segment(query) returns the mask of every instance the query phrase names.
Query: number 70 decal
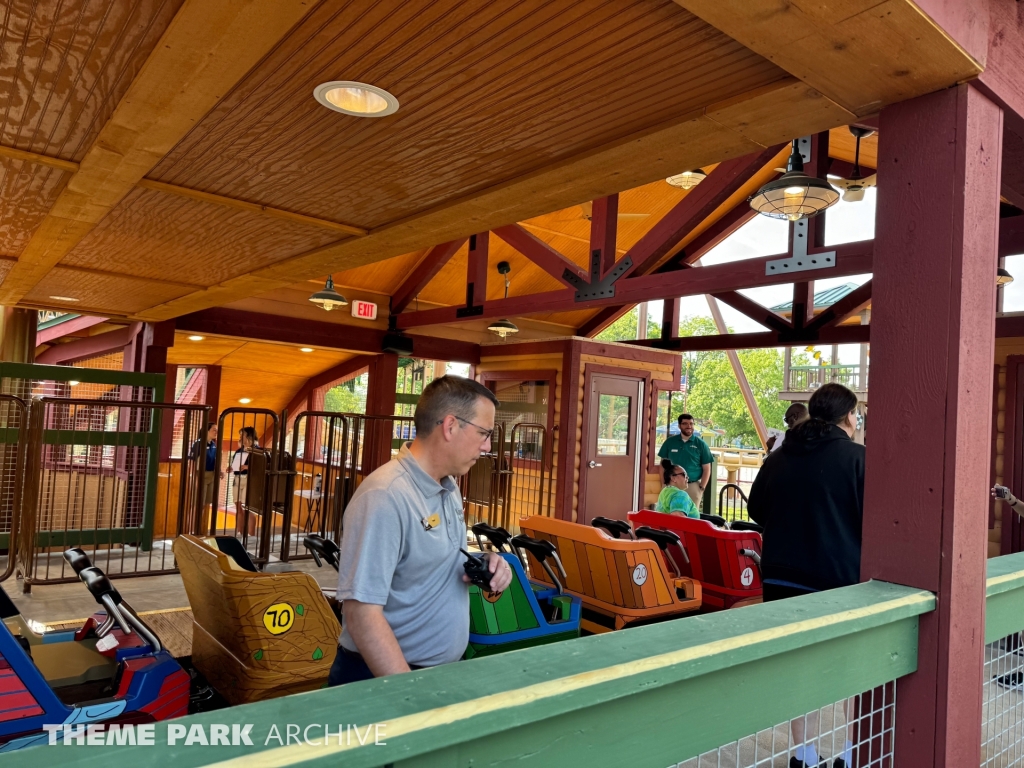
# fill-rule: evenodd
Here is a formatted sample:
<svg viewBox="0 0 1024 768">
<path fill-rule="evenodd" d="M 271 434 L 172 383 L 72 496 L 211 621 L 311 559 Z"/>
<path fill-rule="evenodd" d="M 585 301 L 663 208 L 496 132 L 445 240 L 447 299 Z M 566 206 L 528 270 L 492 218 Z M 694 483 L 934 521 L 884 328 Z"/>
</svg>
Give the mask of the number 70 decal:
<svg viewBox="0 0 1024 768">
<path fill-rule="evenodd" d="M 276 603 L 265 610 L 263 617 L 263 621 L 264 625 L 268 631 L 275 635 L 281 634 L 287 631 L 292 627 L 295 615 L 295 611 L 290 604 L 284 603 Z"/>
</svg>

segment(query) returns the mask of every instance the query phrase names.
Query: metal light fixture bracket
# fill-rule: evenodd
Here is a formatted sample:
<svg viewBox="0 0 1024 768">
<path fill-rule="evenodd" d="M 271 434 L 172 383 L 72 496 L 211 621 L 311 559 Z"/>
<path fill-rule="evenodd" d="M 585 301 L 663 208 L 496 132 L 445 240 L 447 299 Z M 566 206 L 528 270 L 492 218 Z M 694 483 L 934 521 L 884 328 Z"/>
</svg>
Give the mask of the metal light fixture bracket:
<svg viewBox="0 0 1024 768">
<path fill-rule="evenodd" d="M 808 239 L 809 235 L 808 222 L 805 218 L 792 223 L 793 256 L 787 258 L 774 260 L 765 263 L 765 276 L 803 271 L 833 268 L 836 266 L 836 251 L 831 251 L 809 254 L 808 249 Z"/>
</svg>

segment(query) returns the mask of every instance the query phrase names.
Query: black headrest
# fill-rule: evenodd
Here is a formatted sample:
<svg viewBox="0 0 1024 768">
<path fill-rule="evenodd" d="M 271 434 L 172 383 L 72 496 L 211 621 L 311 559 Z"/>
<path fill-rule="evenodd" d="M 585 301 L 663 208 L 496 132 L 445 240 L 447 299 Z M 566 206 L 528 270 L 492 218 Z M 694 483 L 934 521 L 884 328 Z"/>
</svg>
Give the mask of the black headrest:
<svg viewBox="0 0 1024 768">
<path fill-rule="evenodd" d="M 556 546 L 550 541 L 532 538 L 523 534 L 519 534 L 511 539 L 511 543 L 515 547 L 524 549 L 536 558 L 543 563 L 546 558 L 552 555 L 556 552 Z"/>
<path fill-rule="evenodd" d="M 115 604 L 120 604 L 122 600 L 121 596 L 105 574 L 98 568 L 94 566 L 82 570 L 79 575 L 97 602 L 102 604 L 102 598 L 108 595 L 112 598 Z"/>
<path fill-rule="evenodd" d="M 624 534 L 628 539 L 633 531 L 627 521 L 612 519 L 604 517 L 596 517 L 591 520 L 591 526 L 604 529 L 614 538 L 617 539 Z"/>
<path fill-rule="evenodd" d="M 340 547 L 333 541 L 314 534 L 310 534 L 305 536 L 303 540 L 306 547 L 316 554 L 327 560 L 329 564 L 337 570 L 340 562 Z"/>
<path fill-rule="evenodd" d="M 703 514 L 700 515 L 700 519 L 711 523 L 719 527 L 725 527 L 726 523 L 725 519 L 717 515 Z"/>
<path fill-rule="evenodd" d="M 76 547 L 66 550 L 63 554 L 64 558 L 74 570 L 76 574 L 80 574 L 83 570 L 92 566 L 90 558 L 81 548 Z"/>
<path fill-rule="evenodd" d="M 736 520 L 729 524 L 730 529 L 734 531 L 748 531 L 752 532 L 763 533 L 763 527 L 753 522 Z"/>
<path fill-rule="evenodd" d="M 249 554 L 245 549 L 240 541 L 232 536 L 215 536 L 218 550 L 232 558 L 237 564 L 245 570 L 252 572 L 259 572 Z"/>
<path fill-rule="evenodd" d="M 501 549 L 508 545 L 508 543 L 512 536 L 505 528 L 491 526 L 485 523 L 477 523 L 472 526 L 472 530 L 475 535 L 483 537 L 489 540 L 496 548 Z"/>
<path fill-rule="evenodd" d="M 680 538 L 676 533 L 668 531 L 655 529 L 647 526 L 637 527 L 635 533 L 638 539 L 645 539 L 653 541 L 664 551 L 668 546 L 680 544 Z"/>
</svg>

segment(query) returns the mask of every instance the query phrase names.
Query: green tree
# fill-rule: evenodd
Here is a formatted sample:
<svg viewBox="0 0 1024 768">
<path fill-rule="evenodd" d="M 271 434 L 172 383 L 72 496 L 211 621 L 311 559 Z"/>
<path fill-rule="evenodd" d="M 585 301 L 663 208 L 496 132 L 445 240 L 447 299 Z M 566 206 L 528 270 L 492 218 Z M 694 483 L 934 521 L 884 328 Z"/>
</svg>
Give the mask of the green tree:
<svg viewBox="0 0 1024 768">
<path fill-rule="evenodd" d="M 367 390 L 367 376 L 363 374 L 340 384 L 327 391 L 324 398 L 324 409 L 330 412 L 353 413 L 364 413 Z"/>
<path fill-rule="evenodd" d="M 702 361 L 689 394 L 688 408 L 699 420 L 710 420 L 715 426 L 725 430 L 727 441 L 739 438 L 744 445 L 759 445 L 758 437 L 727 355 L 718 352 L 716 357 L 710 357 Z M 789 403 L 777 399 L 783 377 L 783 355 L 776 349 L 740 350 L 739 358 L 759 409 L 767 425 L 772 426 L 781 425 L 783 416 Z"/>
<path fill-rule="evenodd" d="M 638 308 L 634 307 L 633 309 L 620 317 L 613 323 L 593 338 L 604 341 L 630 341 L 638 339 Z M 648 332 L 648 338 L 656 338 L 660 336 L 660 326 L 649 313 L 647 322 Z"/>
</svg>

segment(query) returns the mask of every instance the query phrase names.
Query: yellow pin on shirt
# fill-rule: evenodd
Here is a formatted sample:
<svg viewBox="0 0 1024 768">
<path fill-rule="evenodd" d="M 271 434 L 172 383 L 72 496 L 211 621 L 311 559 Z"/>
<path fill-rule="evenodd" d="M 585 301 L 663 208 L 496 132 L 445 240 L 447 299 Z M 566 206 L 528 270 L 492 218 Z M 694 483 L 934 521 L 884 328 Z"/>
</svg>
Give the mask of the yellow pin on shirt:
<svg viewBox="0 0 1024 768">
<path fill-rule="evenodd" d="M 430 530 L 440 525 L 440 516 L 435 513 L 426 518 L 422 520 L 425 530 L 429 531 Z"/>
</svg>

